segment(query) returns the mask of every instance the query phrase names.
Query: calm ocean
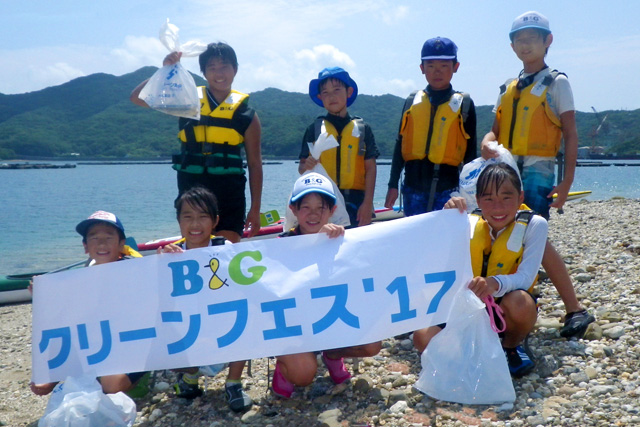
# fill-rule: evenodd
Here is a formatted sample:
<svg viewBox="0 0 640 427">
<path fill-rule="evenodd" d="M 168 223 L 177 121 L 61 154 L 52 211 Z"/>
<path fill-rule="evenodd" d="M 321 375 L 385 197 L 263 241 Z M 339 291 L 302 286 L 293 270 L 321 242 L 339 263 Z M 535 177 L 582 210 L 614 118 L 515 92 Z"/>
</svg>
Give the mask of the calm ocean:
<svg viewBox="0 0 640 427">
<path fill-rule="evenodd" d="M 175 173 L 168 164 L 154 165 L 80 165 L 72 169 L 0 170 L 0 217 L 3 243 L 0 247 L 0 275 L 50 270 L 85 259 L 80 237 L 75 231 L 75 225 L 96 210 L 106 210 L 117 214 L 123 223 L 128 235 L 140 242 L 180 234 L 172 204 L 177 192 Z M 640 199 L 640 166 L 626 167 L 611 166 L 607 167 L 578 167 L 572 191 L 593 190 L 587 200 L 606 200 L 616 196 Z M 295 161 L 286 161 L 281 164 L 265 165 L 262 211 L 277 209 L 282 215 L 292 186 L 298 175 Z M 386 192 L 390 165 L 379 165 L 374 206 L 382 207 Z"/>
</svg>

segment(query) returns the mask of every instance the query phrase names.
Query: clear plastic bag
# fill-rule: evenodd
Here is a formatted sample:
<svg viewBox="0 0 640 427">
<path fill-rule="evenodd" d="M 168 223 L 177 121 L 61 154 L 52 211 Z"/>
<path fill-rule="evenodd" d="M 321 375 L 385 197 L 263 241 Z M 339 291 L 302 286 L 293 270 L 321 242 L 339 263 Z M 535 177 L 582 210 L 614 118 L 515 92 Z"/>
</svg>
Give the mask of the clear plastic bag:
<svg viewBox="0 0 640 427">
<path fill-rule="evenodd" d="M 503 145 L 499 145 L 497 141 L 489 141 L 488 147 L 498 152 L 498 157 L 486 160 L 481 157 L 475 159 L 464 166 L 460 174 L 459 181 L 459 196 L 464 197 L 467 205 L 467 212 L 471 212 L 477 208 L 476 193 L 476 188 L 477 180 L 480 174 L 485 167 L 491 164 L 500 163 L 505 163 L 514 168 L 520 178 L 518 167 L 512 155 Z"/>
<path fill-rule="evenodd" d="M 179 62 L 172 65 L 163 66 L 151 77 L 139 94 L 139 98 L 145 101 L 149 107 L 166 114 L 198 120 L 200 116 L 200 101 L 195 81 L 189 72 Z M 181 45 L 178 38 L 179 29 L 167 20 L 160 30 L 160 41 L 171 52 L 181 52 L 183 57 L 196 56 L 206 50 L 206 45 L 196 41 L 191 41 Z"/>
<path fill-rule="evenodd" d="M 497 333 L 492 330 L 489 318 L 484 305 L 470 289 L 462 289 L 456 296 L 446 327 L 433 338 L 421 356 L 422 370 L 415 387 L 422 392 L 435 399 L 466 404 L 495 404 L 515 401 L 515 392 L 504 353 Z"/>
<path fill-rule="evenodd" d="M 319 173 L 327 178 L 332 183 L 334 192 L 336 196 L 336 210 L 329 220 L 330 223 L 346 226 L 351 225 L 349 217 L 343 197 L 334 181 L 330 178 L 322 164 L 318 163 L 314 168 L 304 174 L 312 172 Z M 315 143 L 309 143 L 309 155 L 317 159 L 319 159 L 323 151 L 339 146 L 337 140 L 326 132 L 323 123 L 322 131 Z M 289 207 L 289 202 L 291 198 L 291 192 L 288 199 L 283 228 L 286 232 L 297 225 L 297 221 L 293 213 Z"/>
<path fill-rule="evenodd" d="M 84 376 L 82 377 L 69 377 L 63 382 L 58 384 L 54 389 L 47 405 L 44 416 L 38 421 L 38 427 L 55 427 L 70 426 L 77 427 L 110 426 L 132 426 L 136 417 L 136 404 L 129 396 L 121 392 L 114 394 L 104 394 L 100 384 L 94 376 Z"/>
</svg>

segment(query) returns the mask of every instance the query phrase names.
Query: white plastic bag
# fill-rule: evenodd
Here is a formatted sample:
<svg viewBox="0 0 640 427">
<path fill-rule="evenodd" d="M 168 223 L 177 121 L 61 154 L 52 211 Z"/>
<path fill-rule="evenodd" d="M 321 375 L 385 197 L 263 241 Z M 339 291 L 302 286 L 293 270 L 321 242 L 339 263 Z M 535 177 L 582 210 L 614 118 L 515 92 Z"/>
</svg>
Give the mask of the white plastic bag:
<svg viewBox="0 0 640 427">
<path fill-rule="evenodd" d="M 476 193 L 476 186 L 477 180 L 480 174 L 485 167 L 491 164 L 500 163 L 506 163 L 514 169 L 521 179 L 519 170 L 515 161 L 511 153 L 503 145 L 499 145 L 497 141 L 489 141 L 488 147 L 498 152 L 498 157 L 486 160 L 481 157 L 475 159 L 464 166 L 460 174 L 459 181 L 459 195 L 465 198 L 467 206 L 467 212 L 471 212 L 477 208 Z"/>
<path fill-rule="evenodd" d="M 313 169 L 307 171 L 302 175 L 312 172 L 319 173 L 327 178 L 332 184 L 336 200 L 336 210 L 329 220 L 330 223 L 346 226 L 351 225 L 348 213 L 345 205 L 344 198 L 340 192 L 338 187 L 334 181 L 330 178 L 322 164 L 318 163 Z M 337 140 L 326 132 L 323 124 L 321 129 L 322 131 L 315 143 L 309 143 L 309 155 L 319 160 L 322 152 L 335 147 L 339 147 Z M 297 221 L 293 213 L 289 207 L 289 202 L 292 197 L 290 192 L 287 200 L 285 218 L 283 230 L 287 231 L 297 226 Z"/>
<path fill-rule="evenodd" d="M 143 100 L 153 109 L 167 114 L 199 120 L 200 116 L 200 101 L 196 85 L 190 73 L 179 62 L 172 65 L 163 66 L 151 77 L 139 94 L 139 98 Z M 170 52 L 181 52 L 183 57 L 196 56 L 206 50 L 206 45 L 196 41 L 191 41 L 181 45 L 178 36 L 179 29 L 167 20 L 160 30 L 160 40 Z"/>
<path fill-rule="evenodd" d="M 515 392 L 504 353 L 497 333 L 492 330 L 489 318 L 483 303 L 470 290 L 465 288 L 456 295 L 446 327 L 433 338 L 421 356 L 422 370 L 415 387 L 422 392 L 435 399 L 466 404 L 495 404 L 515 401 Z"/>
<path fill-rule="evenodd" d="M 58 384 L 54 389 L 47 405 L 44 416 L 38 421 L 38 427 L 57 427 L 68 426 L 79 427 L 124 426 L 131 427 L 136 419 L 136 404 L 129 396 L 121 392 L 114 394 L 104 394 L 100 384 L 94 376 L 87 375 L 82 377 L 69 377 L 63 382 Z"/>
</svg>

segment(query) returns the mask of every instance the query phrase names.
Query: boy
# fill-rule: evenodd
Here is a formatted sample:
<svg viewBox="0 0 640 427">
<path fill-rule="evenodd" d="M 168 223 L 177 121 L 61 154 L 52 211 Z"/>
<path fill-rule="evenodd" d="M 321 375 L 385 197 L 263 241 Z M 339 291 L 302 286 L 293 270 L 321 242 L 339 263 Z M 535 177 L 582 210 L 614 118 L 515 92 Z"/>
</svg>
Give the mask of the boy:
<svg viewBox="0 0 640 427">
<path fill-rule="evenodd" d="M 299 174 L 312 169 L 319 163 L 323 165 L 329 176 L 336 184 L 343 196 L 352 227 L 371 224 L 373 209 L 373 201 L 376 177 L 376 159 L 379 155 L 373 134 L 369 126 L 359 117 L 349 115 L 347 108 L 355 101 L 358 91 L 357 85 L 345 70 L 339 67 L 324 68 L 319 74 L 317 79 L 312 80 L 309 85 L 309 95 L 313 102 L 327 110 L 327 115 L 318 117 L 307 129 L 303 138 L 300 155 Z M 320 159 L 315 159 L 309 155 L 308 143 L 314 143 L 324 127 L 329 134 L 335 137 L 340 146 L 323 152 Z"/>
<path fill-rule="evenodd" d="M 90 265 L 96 265 L 103 264 L 133 257 L 142 257 L 138 252 L 125 245 L 125 232 L 122 223 L 114 214 L 103 211 L 97 211 L 76 226 L 76 230 L 83 238 L 82 242 L 86 253 L 89 254 Z M 135 373 L 107 375 L 99 378 L 104 393 L 126 392 L 132 389 L 139 380 L 147 373 L 145 371 Z M 37 395 L 46 395 L 50 393 L 57 383 L 36 384 L 31 383 L 30 388 Z"/>
<path fill-rule="evenodd" d="M 523 63 L 523 69 L 518 78 L 510 81 L 501 87 L 501 93 L 494 109 L 496 115 L 492 129 L 483 139 L 481 151 L 484 158 L 496 157 L 497 153 L 487 146 L 488 142 L 496 140 L 511 151 L 517 162 L 521 173 L 525 195 L 525 203 L 544 218 L 548 220 L 550 207 L 562 208 L 572 184 L 576 165 L 578 141 L 572 92 L 566 75 L 550 69 L 545 62 L 545 56 L 553 40 L 548 19 L 538 12 L 531 11 L 518 16 L 514 21 L 509 34 L 512 49 Z M 563 260 L 551 243 L 547 242 L 542 264 L 564 303 L 567 313 L 561 335 L 565 337 L 582 337 L 590 323 L 596 320 L 578 302 L 571 280 Z M 554 177 L 555 157 L 560 148 L 563 139 L 565 147 L 564 159 L 564 176 L 559 184 L 554 187 Z M 550 198 L 557 193 L 555 202 Z"/>
<path fill-rule="evenodd" d="M 344 227 L 329 223 L 329 219 L 336 208 L 336 198 L 333 190 L 333 186 L 323 175 L 316 173 L 309 173 L 298 178 L 294 186 L 290 203 L 290 208 L 296 217 L 298 224 L 295 228 L 281 234 L 281 237 L 321 233 L 325 233 L 331 238 L 336 238 L 344 234 Z M 295 386 L 308 386 L 315 377 L 317 369 L 317 361 L 316 354 L 312 352 L 303 353 L 278 356 L 272 383 L 272 389 L 276 395 L 285 398 L 291 397 Z M 342 384 L 352 376 L 344 365 L 344 357 L 372 357 L 379 353 L 381 346 L 381 341 L 363 345 L 322 351 L 322 359 L 329 373 L 331 380 L 336 384 Z"/>
<path fill-rule="evenodd" d="M 178 241 L 158 249 L 158 253 L 180 253 L 187 250 L 220 245 L 224 245 L 227 241 L 222 237 L 213 236 L 214 231 L 219 220 L 219 208 L 214 194 L 202 186 L 195 186 L 181 194 L 175 202 L 176 214 L 182 238 Z M 252 405 L 252 399 L 243 391 L 241 379 L 245 361 L 235 361 L 229 363 L 229 370 L 225 386 L 225 391 L 229 407 L 235 412 L 242 412 L 248 410 Z M 226 366 L 223 364 L 186 368 L 178 370 L 182 373 L 178 382 L 174 387 L 177 397 L 192 399 L 202 395 L 203 391 L 199 387 L 198 383 L 200 375 L 214 376 Z"/>
<path fill-rule="evenodd" d="M 255 235 L 260 229 L 260 210 L 263 174 L 260 143 L 261 127 L 257 114 L 247 104 L 249 95 L 230 89 L 239 67 L 235 51 L 226 43 L 211 43 L 199 57 L 200 68 L 209 86 L 197 88 L 201 101 L 201 117 L 199 121 L 183 118 L 179 119 L 179 137 L 182 148 L 180 155 L 173 156 L 173 167 L 177 172 L 179 195 L 195 185 L 201 185 L 213 192 L 220 203 L 221 209 L 221 218 L 215 233 L 234 243 L 240 241 L 244 229 L 249 229 L 249 236 Z M 243 145 L 246 154 L 251 200 L 251 205 L 245 221 L 245 188 L 246 180 L 241 152 Z M 137 105 L 149 107 L 138 95 L 148 81 L 144 81 L 133 90 L 130 100 Z M 164 57 L 163 66 L 172 65 L 180 61 L 181 53 L 174 52 Z"/>
<path fill-rule="evenodd" d="M 457 47 L 454 42 L 447 38 L 436 37 L 426 41 L 422 47 L 420 69 L 428 83 L 426 89 L 412 93 L 405 102 L 399 132 L 394 150 L 385 207 L 392 208 L 398 197 L 398 183 L 403 168 L 405 173 L 402 189 L 405 216 L 410 216 L 442 209 L 453 191 L 457 190 L 458 184 L 459 166 L 476 158 L 476 116 L 474 104 L 468 94 L 454 91 L 451 84 L 453 75 L 461 65 L 457 60 Z"/>
</svg>

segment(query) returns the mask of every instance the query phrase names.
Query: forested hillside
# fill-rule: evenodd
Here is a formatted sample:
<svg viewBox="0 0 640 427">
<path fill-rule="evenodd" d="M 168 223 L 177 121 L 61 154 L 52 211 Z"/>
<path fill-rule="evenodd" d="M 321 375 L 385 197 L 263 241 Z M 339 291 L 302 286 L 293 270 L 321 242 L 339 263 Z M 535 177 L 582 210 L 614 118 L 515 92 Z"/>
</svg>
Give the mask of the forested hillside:
<svg viewBox="0 0 640 427">
<path fill-rule="evenodd" d="M 144 67 L 135 72 L 118 77 L 106 74 L 96 74 L 76 79 L 62 85 L 24 94 L 10 95 L 0 94 L 0 159 L 33 158 L 67 158 L 74 153 L 73 158 L 166 158 L 180 148 L 176 140 L 177 118 L 133 105 L 129 100 L 130 91 L 140 82 L 156 72 L 156 67 Z M 297 158 L 304 129 L 324 110 L 310 101 L 307 94 L 286 92 L 271 87 L 251 94 L 250 103 L 257 111 L 261 119 L 263 152 L 265 158 L 284 157 Z M 640 153 L 639 110 L 633 111 L 606 111 L 599 114 L 578 112 L 577 119 L 581 146 L 602 145 L 610 152 L 616 152 L 620 155 Z M 361 94 L 350 110 L 351 114 L 361 116 L 371 125 L 382 155 L 391 156 L 404 99 L 393 95 L 373 96 Z M 480 139 L 489 129 L 494 118 L 490 106 L 477 106 L 478 134 Z M 605 115 L 605 123 L 596 135 L 594 131 Z M 201 77 L 194 76 L 198 84 L 205 84 Z"/>
</svg>

